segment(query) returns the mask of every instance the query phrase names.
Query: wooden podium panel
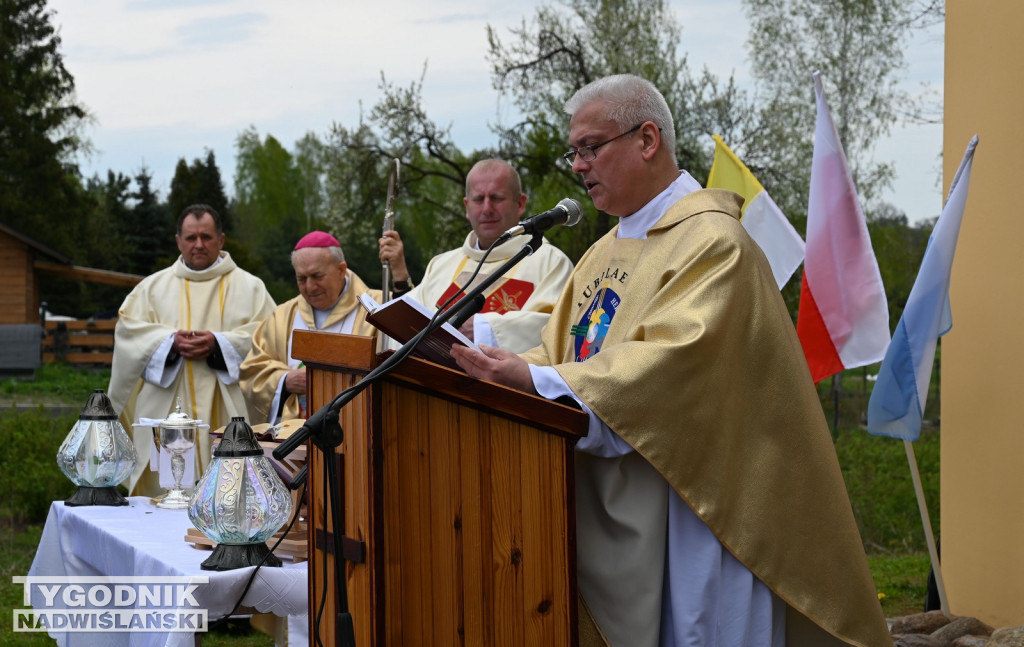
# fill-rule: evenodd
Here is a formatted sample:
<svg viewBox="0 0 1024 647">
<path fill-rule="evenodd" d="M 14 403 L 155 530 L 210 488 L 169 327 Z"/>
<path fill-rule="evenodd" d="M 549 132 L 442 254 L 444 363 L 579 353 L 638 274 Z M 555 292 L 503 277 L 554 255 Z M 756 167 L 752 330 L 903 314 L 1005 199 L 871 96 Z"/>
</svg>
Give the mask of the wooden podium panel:
<svg viewBox="0 0 1024 647">
<path fill-rule="evenodd" d="M 586 417 L 582 412 L 412 357 L 341 410 L 340 421 L 345 433 L 337 458 L 345 542 L 347 598 L 357 645 L 576 645 L 577 637 L 573 446 L 586 430 Z M 310 637 L 327 645 L 337 645 L 335 615 L 341 590 L 334 580 L 330 506 L 322 451 L 309 447 L 310 507 Z M 371 338 L 295 330 L 292 355 L 307 364 L 310 410 L 318 409 L 377 365 Z"/>
</svg>

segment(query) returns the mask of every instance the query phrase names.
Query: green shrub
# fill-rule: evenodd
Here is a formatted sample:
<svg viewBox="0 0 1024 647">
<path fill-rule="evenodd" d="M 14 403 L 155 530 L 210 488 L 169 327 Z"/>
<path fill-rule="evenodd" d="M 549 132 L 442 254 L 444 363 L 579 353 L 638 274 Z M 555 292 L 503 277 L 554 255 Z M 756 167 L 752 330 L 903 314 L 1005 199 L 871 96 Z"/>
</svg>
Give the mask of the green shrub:
<svg viewBox="0 0 1024 647">
<path fill-rule="evenodd" d="M 41 407 L 26 411 L 9 411 L 0 416 L 0 436 L 6 449 L 0 453 L 0 514 L 9 523 L 35 523 L 45 521 L 51 502 L 68 498 L 77 488 L 59 469 L 56 458 L 59 447 L 77 420 L 77 414 L 52 417 Z"/>
</svg>

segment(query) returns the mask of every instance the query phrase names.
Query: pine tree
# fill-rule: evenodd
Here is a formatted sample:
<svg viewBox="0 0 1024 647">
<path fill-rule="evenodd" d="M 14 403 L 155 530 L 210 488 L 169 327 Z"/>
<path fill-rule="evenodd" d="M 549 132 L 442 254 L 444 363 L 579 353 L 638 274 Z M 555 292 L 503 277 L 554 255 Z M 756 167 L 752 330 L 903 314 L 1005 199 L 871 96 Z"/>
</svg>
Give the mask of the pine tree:
<svg viewBox="0 0 1024 647">
<path fill-rule="evenodd" d="M 214 208 L 221 216 L 225 234 L 230 234 L 233 229 L 233 220 L 219 169 L 216 164 L 215 155 L 212 150 L 207 150 L 205 159 L 195 158 L 190 166 L 182 157 L 177 163 L 168 198 L 168 205 L 175 219 L 188 206 L 198 203 L 206 204 Z"/>
<path fill-rule="evenodd" d="M 0 221 L 70 255 L 74 253 L 78 243 L 69 224 L 87 214 L 89 201 L 82 187 L 74 157 L 84 145 L 77 133 L 87 113 L 74 99 L 74 79 L 64 66 L 60 50 L 61 40 L 52 23 L 53 11 L 47 10 L 45 0 L 0 0 Z"/>
<path fill-rule="evenodd" d="M 152 187 L 152 176 L 148 168 L 142 167 L 135 177 L 136 189 L 130 196 L 135 202 L 132 208 L 126 233 L 126 245 L 131 251 L 131 260 L 129 272 L 147 275 L 167 265 L 175 259 L 173 243 L 175 220 L 165 204 L 160 203 L 158 194 Z"/>
</svg>

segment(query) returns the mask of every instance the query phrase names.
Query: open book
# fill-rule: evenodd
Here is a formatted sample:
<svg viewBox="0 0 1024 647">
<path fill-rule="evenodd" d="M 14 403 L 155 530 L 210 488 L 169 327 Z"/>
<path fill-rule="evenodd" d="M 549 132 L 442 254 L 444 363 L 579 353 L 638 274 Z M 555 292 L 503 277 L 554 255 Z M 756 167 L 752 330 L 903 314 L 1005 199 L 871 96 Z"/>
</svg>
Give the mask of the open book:
<svg viewBox="0 0 1024 647">
<path fill-rule="evenodd" d="M 401 344 L 405 344 L 426 327 L 435 313 L 407 294 L 395 298 L 383 304 L 378 304 L 368 292 L 358 296 L 361 305 L 367 310 L 366 320 L 388 336 Z M 461 370 L 450 355 L 450 348 L 457 343 L 479 351 L 479 347 L 472 341 L 452 326 L 446 322 L 419 343 L 414 350 L 415 354 L 430 361 L 456 369 Z"/>
</svg>

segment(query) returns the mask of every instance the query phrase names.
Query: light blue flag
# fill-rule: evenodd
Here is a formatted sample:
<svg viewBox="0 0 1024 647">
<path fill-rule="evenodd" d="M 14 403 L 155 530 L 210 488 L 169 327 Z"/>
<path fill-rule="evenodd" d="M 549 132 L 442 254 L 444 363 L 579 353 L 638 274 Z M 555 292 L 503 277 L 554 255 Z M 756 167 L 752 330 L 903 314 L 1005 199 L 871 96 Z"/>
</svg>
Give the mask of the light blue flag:
<svg viewBox="0 0 1024 647">
<path fill-rule="evenodd" d="M 953 326 L 949 298 L 949 286 L 953 259 L 969 187 L 969 178 L 978 137 L 974 136 L 954 177 L 946 204 L 933 230 L 920 267 L 918 275 L 882 363 L 868 406 L 868 433 L 914 441 L 919 438 L 937 342 Z"/>
</svg>

